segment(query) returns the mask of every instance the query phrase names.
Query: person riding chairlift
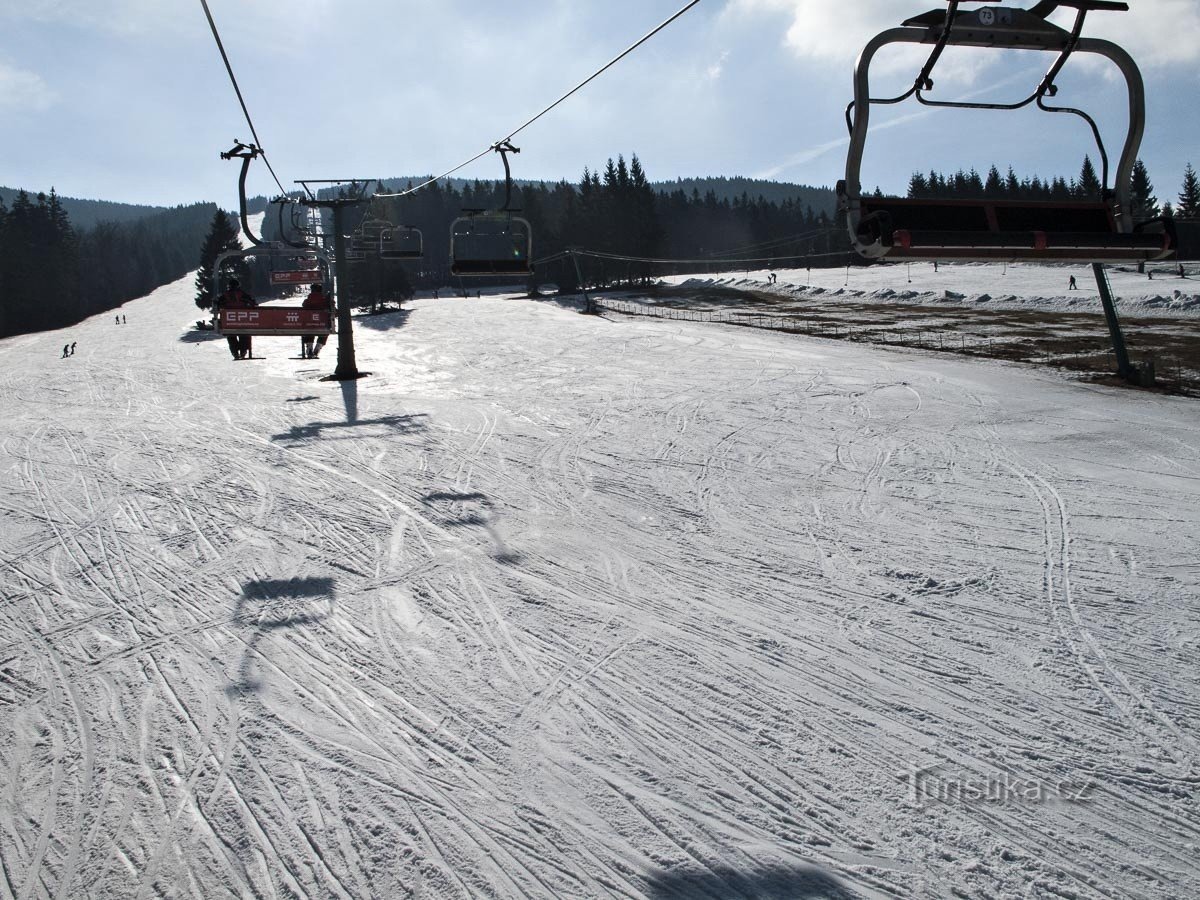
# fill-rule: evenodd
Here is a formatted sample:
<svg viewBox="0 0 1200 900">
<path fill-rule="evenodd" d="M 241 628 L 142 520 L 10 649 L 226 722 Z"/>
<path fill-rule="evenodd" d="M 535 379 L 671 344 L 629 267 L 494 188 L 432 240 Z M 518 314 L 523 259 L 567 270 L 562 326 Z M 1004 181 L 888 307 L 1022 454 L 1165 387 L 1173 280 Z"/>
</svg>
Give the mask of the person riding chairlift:
<svg viewBox="0 0 1200 900">
<path fill-rule="evenodd" d="M 231 279 L 228 283 L 226 291 L 217 298 L 217 309 L 242 308 L 251 308 L 257 305 L 253 297 L 241 289 L 238 279 Z M 232 356 L 236 361 L 252 357 L 252 339 L 250 335 L 228 335 L 227 339 Z"/>
<path fill-rule="evenodd" d="M 332 299 L 324 293 L 323 284 L 317 283 L 311 287 L 309 295 L 303 300 L 302 308 L 309 309 L 328 310 L 332 313 Z M 320 351 L 327 341 L 329 335 L 302 335 L 302 358 L 318 358 Z M 314 338 L 316 339 L 314 347 Z"/>
</svg>

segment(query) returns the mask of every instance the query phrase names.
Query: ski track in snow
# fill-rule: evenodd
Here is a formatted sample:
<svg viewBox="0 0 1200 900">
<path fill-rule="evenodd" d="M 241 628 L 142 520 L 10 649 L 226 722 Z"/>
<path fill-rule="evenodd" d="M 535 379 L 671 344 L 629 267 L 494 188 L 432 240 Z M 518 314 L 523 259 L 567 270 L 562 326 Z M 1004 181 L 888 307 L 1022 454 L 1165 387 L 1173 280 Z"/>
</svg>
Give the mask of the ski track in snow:
<svg viewBox="0 0 1200 900">
<path fill-rule="evenodd" d="M 232 363 L 223 343 L 185 330 L 196 317 L 187 279 L 125 306 L 125 327 L 104 314 L 68 330 L 0 341 L 0 899 L 96 897 L 975 897 L 1173 898 L 1200 894 L 1200 590 L 1200 419 L 1195 402 L 1070 382 L 1061 374 L 714 325 L 580 316 L 555 304 L 500 297 L 415 301 L 402 328 L 357 327 L 361 382 L 320 383 L 334 362 L 294 360 L 291 339 L 258 339 L 255 361 Z M 1054 795 L 987 800 L 936 791 L 1002 777 L 1084 793 L 1077 802 Z M 63 339 L 79 341 L 75 358 L 57 359 Z"/>
</svg>

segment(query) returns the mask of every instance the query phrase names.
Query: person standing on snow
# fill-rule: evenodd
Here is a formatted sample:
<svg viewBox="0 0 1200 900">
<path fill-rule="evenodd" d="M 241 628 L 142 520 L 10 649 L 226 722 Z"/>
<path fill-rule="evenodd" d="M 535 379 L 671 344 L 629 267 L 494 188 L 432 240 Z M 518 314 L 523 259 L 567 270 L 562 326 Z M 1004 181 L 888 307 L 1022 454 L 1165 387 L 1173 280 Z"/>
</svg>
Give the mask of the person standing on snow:
<svg viewBox="0 0 1200 900">
<path fill-rule="evenodd" d="M 64 346 L 62 356 L 61 358 L 66 358 L 70 355 L 69 352 L 70 344 Z"/>
<path fill-rule="evenodd" d="M 302 308 L 316 310 L 329 310 L 332 314 L 332 299 L 324 293 L 323 285 L 318 283 L 313 285 L 308 296 L 303 300 Z M 320 351 L 327 341 L 328 335 L 302 335 L 302 358 L 318 358 Z M 314 338 L 316 343 L 314 347 Z"/>
<path fill-rule="evenodd" d="M 217 309 L 228 309 L 251 308 L 257 305 L 254 299 L 240 288 L 240 282 L 236 279 L 230 279 L 226 290 L 217 300 Z M 251 358 L 252 348 L 252 340 L 250 335 L 228 335 L 227 339 L 232 356 L 236 360 Z"/>
<path fill-rule="evenodd" d="M 1077 281 L 1075 276 L 1072 274 L 1069 278 L 1069 290 L 1078 290 Z"/>
<path fill-rule="evenodd" d="M 75 353 L 76 342 L 73 341 L 70 345 L 70 354 L 68 354 L 72 356 L 76 354 Z"/>
</svg>

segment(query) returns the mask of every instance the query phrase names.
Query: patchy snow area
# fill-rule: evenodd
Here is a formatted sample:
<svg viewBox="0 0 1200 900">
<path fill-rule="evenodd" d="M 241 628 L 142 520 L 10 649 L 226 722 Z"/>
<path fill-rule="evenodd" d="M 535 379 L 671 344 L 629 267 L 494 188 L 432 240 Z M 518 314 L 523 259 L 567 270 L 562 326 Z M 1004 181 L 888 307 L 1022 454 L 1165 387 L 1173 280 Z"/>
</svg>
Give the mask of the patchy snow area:
<svg viewBox="0 0 1200 900">
<path fill-rule="evenodd" d="M 128 326 L 105 314 L 71 329 L 0 341 L 0 628 L 0 897 L 976 897 L 1176 898 L 1200 895 L 1200 560 L 1200 407 L 1193 401 L 1072 382 L 1049 372 L 723 326 L 583 317 L 559 305 L 508 298 L 419 300 L 403 313 L 358 322 L 359 383 L 325 384 L 336 345 L 316 361 L 297 360 L 298 339 L 256 339 L 257 360 L 233 363 L 223 341 L 185 330 L 197 318 L 188 278 L 123 308 Z M 947 274 L 944 290 L 975 291 Z"/>
<path fill-rule="evenodd" d="M 777 283 L 769 284 L 770 271 L 752 271 L 738 275 L 676 276 L 666 279 L 669 283 L 722 286 L 775 293 L 784 298 L 829 300 L 840 297 L 853 302 L 905 303 L 926 306 L 941 304 L 963 305 L 992 309 L 1104 313 L 1091 267 L 1087 266 L 1016 264 L 1005 266 L 990 264 L 940 264 L 936 272 L 932 263 L 854 266 L 847 269 L 776 269 Z M 1174 265 L 1153 264 L 1145 275 L 1132 268 L 1109 268 L 1109 276 L 1119 312 L 1134 316 L 1200 317 L 1200 275 L 1190 263 L 1182 279 L 1175 272 Z M 1069 290 L 1069 277 L 1075 276 L 1078 290 Z"/>
</svg>

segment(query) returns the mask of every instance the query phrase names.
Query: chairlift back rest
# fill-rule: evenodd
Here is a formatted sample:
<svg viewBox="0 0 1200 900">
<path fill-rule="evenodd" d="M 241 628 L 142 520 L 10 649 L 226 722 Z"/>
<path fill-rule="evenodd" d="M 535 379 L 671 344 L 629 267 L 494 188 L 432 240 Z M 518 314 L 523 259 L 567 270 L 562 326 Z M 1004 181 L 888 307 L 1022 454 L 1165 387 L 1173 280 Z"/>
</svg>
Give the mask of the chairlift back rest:
<svg viewBox="0 0 1200 900">
<path fill-rule="evenodd" d="M 215 332 L 223 336 L 236 335 L 265 336 L 327 336 L 335 333 L 335 317 L 331 309 L 307 309 L 300 307 L 257 306 L 253 307 L 230 307 L 218 309 L 215 314 Z"/>
<path fill-rule="evenodd" d="M 1145 261 L 1164 259 L 1172 254 L 1175 243 L 1171 223 L 1151 223 L 1131 233 L 1120 232 L 1111 205 L 1097 201 L 1048 202 L 992 200 L 958 200 L 863 197 L 859 203 L 860 216 L 855 232 L 855 243 L 865 255 L 895 259 L 995 259 Z"/>
</svg>

